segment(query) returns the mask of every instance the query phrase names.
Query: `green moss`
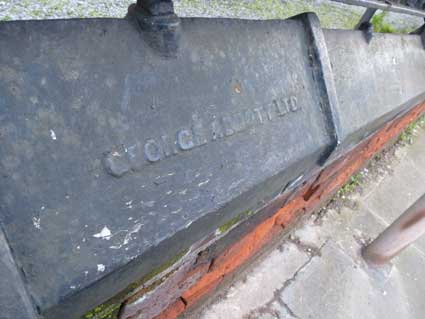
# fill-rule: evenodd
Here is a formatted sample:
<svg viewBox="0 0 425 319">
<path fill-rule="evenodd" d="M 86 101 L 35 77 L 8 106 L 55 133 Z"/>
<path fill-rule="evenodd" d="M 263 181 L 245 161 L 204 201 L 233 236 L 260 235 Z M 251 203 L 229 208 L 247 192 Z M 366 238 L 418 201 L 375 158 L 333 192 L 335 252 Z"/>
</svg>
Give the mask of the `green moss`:
<svg viewBox="0 0 425 319">
<path fill-rule="evenodd" d="M 248 210 L 241 213 L 229 220 L 218 228 L 219 233 L 222 234 L 229 230 L 232 227 L 238 223 L 245 218 L 250 216 L 254 213 L 250 210 Z"/>
<path fill-rule="evenodd" d="M 398 141 L 405 144 L 409 144 L 413 143 L 414 133 L 417 128 L 425 128 L 425 115 L 423 115 L 416 121 L 408 125 L 406 129 L 400 134 L 399 139 Z"/>
<path fill-rule="evenodd" d="M 234 225 L 240 221 L 240 216 L 236 216 L 228 221 L 224 224 L 219 227 L 218 229 L 220 233 L 221 234 L 225 232 L 229 229 Z"/>
<path fill-rule="evenodd" d="M 374 28 L 374 32 L 387 33 L 395 33 L 396 31 L 396 29 L 391 25 L 385 22 L 384 19 L 386 15 L 386 12 L 381 12 L 383 13 L 377 14 L 371 19 L 371 24 L 372 24 Z"/>
<path fill-rule="evenodd" d="M 349 181 L 338 191 L 338 196 L 346 196 L 354 192 L 359 185 L 360 187 L 362 180 L 362 175 L 359 173 L 356 174 L 350 177 Z"/>
<path fill-rule="evenodd" d="M 175 256 L 157 268 L 153 270 L 142 278 L 142 282 L 146 282 L 163 272 L 167 269 L 174 265 L 176 263 L 186 255 L 188 251 L 188 249 L 184 249 Z"/>
<path fill-rule="evenodd" d="M 117 318 L 118 312 L 121 306 L 121 303 L 117 303 L 113 304 L 104 304 L 97 307 L 83 316 L 84 319 L 113 319 Z"/>
</svg>

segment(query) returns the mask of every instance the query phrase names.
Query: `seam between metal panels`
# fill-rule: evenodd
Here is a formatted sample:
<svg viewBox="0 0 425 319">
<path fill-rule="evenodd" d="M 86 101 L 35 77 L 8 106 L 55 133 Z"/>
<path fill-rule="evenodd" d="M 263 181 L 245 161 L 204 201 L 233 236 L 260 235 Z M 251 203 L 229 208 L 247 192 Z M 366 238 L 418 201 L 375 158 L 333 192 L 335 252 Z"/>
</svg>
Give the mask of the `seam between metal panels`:
<svg viewBox="0 0 425 319">
<path fill-rule="evenodd" d="M 341 127 L 338 113 L 339 105 L 333 74 L 324 35 L 317 15 L 313 13 L 306 13 L 295 17 L 299 19 L 304 23 L 305 29 L 310 38 L 312 52 L 308 54 L 312 60 L 314 76 L 317 86 L 318 84 L 319 95 L 321 98 L 321 106 L 326 117 L 326 123 L 332 141 L 330 147 L 321 160 L 320 165 L 322 165 L 328 161 L 336 152 L 341 142 Z"/>
</svg>

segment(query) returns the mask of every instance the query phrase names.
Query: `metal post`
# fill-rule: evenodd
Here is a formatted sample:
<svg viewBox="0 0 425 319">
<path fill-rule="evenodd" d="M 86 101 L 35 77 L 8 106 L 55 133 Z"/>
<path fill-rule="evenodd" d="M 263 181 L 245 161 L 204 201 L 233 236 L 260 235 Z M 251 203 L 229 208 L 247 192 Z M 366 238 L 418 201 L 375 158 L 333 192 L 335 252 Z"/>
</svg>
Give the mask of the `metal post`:
<svg viewBox="0 0 425 319">
<path fill-rule="evenodd" d="M 165 15 L 174 14 L 174 10 L 173 1 L 171 0 L 137 0 L 137 6 L 146 10 L 150 14 L 154 16 Z"/>
<path fill-rule="evenodd" d="M 367 8 L 356 26 L 355 25 L 355 29 L 361 29 L 361 26 L 365 24 L 366 23 L 370 23 L 370 21 L 376 12 L 378 10 L 375 8 Z"/>
<path fill-rule="evenodd" d="M 411 34 L 415 34 L 420 35 L 424 33 L 425 31 L 425 18 L 424 20 L 424 24 L 417 29 L 409 33 Z"/>
<path fill-rule="evenodd" d="M 170 58 L 175 58 L 177 55 L 179 45 L 180 31 L 180 18 L 175 14 L 172 0 L 137 0 L 137 3 L 130 6 L 127 15 L 130 17 L 134 17 L 139 25 L 144 35 L 143 39 L 147 42 L 150 47 L 163 57 Z"/>
<path fill-rule="evenodd" d="M 362 253 L 363 257 L 368 263 L 376 265 L 381 265 L 388 262 L 405 248 L 425 233 L 425 193 L 395 221 L 386 229 L 369 245 L 363 249 Z"/>
</svg>

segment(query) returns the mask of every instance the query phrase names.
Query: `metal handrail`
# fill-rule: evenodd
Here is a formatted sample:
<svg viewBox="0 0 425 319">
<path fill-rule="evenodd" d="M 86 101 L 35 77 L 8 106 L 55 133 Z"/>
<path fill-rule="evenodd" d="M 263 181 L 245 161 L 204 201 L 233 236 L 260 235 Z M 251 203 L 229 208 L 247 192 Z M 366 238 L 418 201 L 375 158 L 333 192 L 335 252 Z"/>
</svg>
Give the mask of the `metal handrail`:
<svg viewBox="0 0 425 319">
<path fill-rule="evenodd" d="M 376 238 L 373 242 L 363 249 L 362 254 L 363 258 L 370 264 L 377 265 L 385 264 L 425 233 L 425 193 L 397 219 Z"/>
<path fill-rule="evenodd" d="M 391 12 L 395 12 L 410 15 L 421 17 L 425 18 L 425 11 L 398 4 L 394 4 L 387 1 L 369 0 L 331 0 L 333 1 L 356 6 L 360 6 L 373 9 L 378 9 Z"/>
</svg>

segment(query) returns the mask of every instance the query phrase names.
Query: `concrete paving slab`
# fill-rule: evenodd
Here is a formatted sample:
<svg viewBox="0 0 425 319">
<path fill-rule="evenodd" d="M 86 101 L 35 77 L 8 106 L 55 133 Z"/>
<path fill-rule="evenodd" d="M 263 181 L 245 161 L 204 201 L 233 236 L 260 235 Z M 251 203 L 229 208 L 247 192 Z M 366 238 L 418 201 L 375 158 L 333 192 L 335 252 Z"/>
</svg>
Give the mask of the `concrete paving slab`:
<svg viewBox="0 0 425 319">
<path fill-rule="evenodd" d="M 388 175 L 367 197 L 361 198 L 361 202 L 374 213 L 389 223 L 393 222 L 398 217 L 425 192 L 425 176 L 410 160 L 403 160 L 395 167 L 392 175 Z"/>
<path fill-rule="evenodd" d="M 250 316 L 254 319 L 254 318 L 265 319 L 269 318 L 278 319 L 282 318 L 289 319 L 297 319 L 295 314 L 292 314 L 288 311 L 290 311 L 287 306 L 281 301 L 275 301 L 268 305 L 267 313 L 259 314 L 257 310 L 257 312 L 252 312 Z M 243 319 L 247 319 L 249 318 L 245 318 Z"/>
<path fill-rule="evenodd" d="M 425 135 L 424 133 L 425 129 L 423 128 L 418 128 L 416 132 L 416 136 L 414 138 L 414 142 L 411 146 L 411 147 L 406 148 L 408 153 L 408 157 L 414 164 L 418 170 L 425 174 L 425 158 L 422 154 L 425 149 Z"/>
<path fill-rule="evenodd" d="M 304 251 L 300 251 L 294 244 L 289 243 L 281 249 L 276 249 L 270 253 L 268 257 L 254 268 L 246 278 L 246 279 L 237 283 L 228 290 L 225 298 L 211 307 L 204 313 L 203 318 L 208 319 L 238 319 L 248 315 L 254 310 L 261 307 L 266 304 L 274 298 L 274 292 L 283 286 L 288 279 L 293 277 L 297 270 L 303 266 L 310 258 Z"/>
<path fill-rule="evenodd" d="M 393 266 L 390 280 L 387 282 L 398 282 L 399 284 L 397 291 L 403 291 L 405 295 L 404 301 L 408 310 L 408 316 L 402 318 L 424 318 L 425 310 L 425 304 L 424 300 L 425 292 L 425 278 L 424 274 L 425 264 L 425 255 L 414 246 L 410 246 L 398 257 L 393 260 Z M 392 289 L 387 289 L 387 291 L 392 291 Z"/>
<path fill-rule="evenodd" d="M 374 286 L 369 276 L 333 243 L 329 243 L 322 250 L 322 257 L 315 259 L 301 271 L 296 281 L 284 290 L 281 297 L 291 310 L 299 318 L 335 319 L 360 318 L 370 319 L 385 318 L 406 318 L 407 309 L 400 307 L 390 307 L 398 298 L 388 298 L 384 292 Z M 378 302 L 381 307 L 376 307 Z"/>
<path fill-rule="evenodd" d="M 387 227 L 388 223 L 373 214 L 361 202 L 357 202 L 354 210 L 347 207 L 343 207 L 339 210 L 329 209 L 323 217 L 317 222 L 317 216 L 313 215 L 308 219 L 302 227 L 294 231 L 290 238 L 298 240 L 305 246 L 314 246 L 319 247 L 328 241 L 331 241 L 348 255 L 358 264 L 363 264 L 363 260 L 360 255 L 360 251 L 363 244 L 375 237 Z"/>
</svg>

